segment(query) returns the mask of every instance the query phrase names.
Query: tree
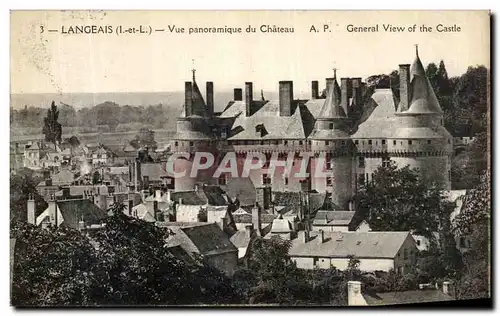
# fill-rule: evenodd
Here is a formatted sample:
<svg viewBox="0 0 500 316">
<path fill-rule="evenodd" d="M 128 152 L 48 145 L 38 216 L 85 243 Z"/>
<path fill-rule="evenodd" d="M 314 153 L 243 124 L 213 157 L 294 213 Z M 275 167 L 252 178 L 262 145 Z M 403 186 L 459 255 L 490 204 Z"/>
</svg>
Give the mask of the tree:
<svg viewBox="0 0 500 316">
<path fill-rule="evenodd" d="M 438 67 L 433 63 L 429 63 L 426 68 L 425 73 L 426 71 L 426 75 L 434 91 L 438 91 Z"/>
<path fill-rule="evenodd" d="M 141 128 L 138 133 L 132 141 L 130 142 L 133 147 L 137 149 L 143 147 L 147 147 L 147 148 L 152 150 L 156 150 L 157 146 L 157 144 L 154 138 L 154 131 L 150 129 L 146 128 Z"/>
<path fill-rule="evenodd" d="M 109 211 L 112 215 L 104 219 L 105 226 L 99 230 L 84 234 L 78 231 L 63 227 L 45 229 L 25 224 L 15 233 L 16 245 L 12 301 L 15 306 L 53 306 L 70 305 L 74 306 L 111 305 L 155 305 L 220 304 L 238 303 L 240 301 L 229 280 L 224 274 L 206 263 L 203 258 L 195 256 L 190 259 L 176 257 L 166 245 L 166 241 L 171 233 L 169 229 L 128 216 L 123 213 L 124 205 L 115 203 Z"/>
<path fill-rule="evenodd" d="M 52 142 L 55 147 L 57 143 L 61 141 L 62 133 L 62 129 L 61 124 L 58 123 L 59 112 L 56 105 L 54 101 L 52 101 L 51 108 L 47 111 L 47 115 L 44 119 L 43 133 L 45 136 L 45 141 Z"/>
<path fill-rule="evenodd" d="M 10 182 L 10 215 L 11 229 L 13 229 L 18 222 L 27 222 L 27 202 L 30 194 L 34 196 L 35 204 L 35 216 L 37 216 L 43 212 L 48 206 L 43 197 L 39 195 L 36 189 L 36 186 L 41 179 L 35 176 L 33 172 L 29 168 L 25 168 L 18 171 L 16 175 L 11 175 Z"/>
<path fill-rule="evenodd" d="M 372 180 L 361 186 L 358 198 L 361 213 L 366 217 L 371 228 L 376 231 L 412 231 L 432 239 L 432 232 L 438 231 L 442 220 L 450 210 L 444 200 L 441 188 L 437 185 L 421 179 L 417 171 L 408 167 L 398 168 L 395 162 L 391 161 L 387 166 L 380 166 L 373 174 Z"/>
</svg>

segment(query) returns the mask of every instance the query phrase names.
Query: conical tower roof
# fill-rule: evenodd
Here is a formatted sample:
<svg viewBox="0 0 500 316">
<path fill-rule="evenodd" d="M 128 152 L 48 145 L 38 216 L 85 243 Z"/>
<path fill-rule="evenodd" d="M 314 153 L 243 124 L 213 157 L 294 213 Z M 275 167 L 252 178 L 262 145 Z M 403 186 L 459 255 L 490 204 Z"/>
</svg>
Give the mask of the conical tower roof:
<svg viewBox="0 0 500 316">
<path fill-rule="evenodd" d="M 418 47 L 417 47 L 415 60 L 413 62 L 410 69 L 410 83 L 412 94 L 410 105 L 407 113 L 439 113 L 439 114 L 443 113 L 431 84 L 427 77 L 423 66 L 418 54 Z"/>
<path fill-rule="evenodd" d="M 208 117 L 208 112 L 206 104 L 200 91 L 195 79 L 195 71 L 193 68 L 193 80 L 192 101 L 192 115 L 195 115 L 204 117 Z"/>
<path fill-rule="evenodd" d="M 346 117 L 345 111 L 343 109 L 340 105 L 340 100 L 341 90 L 338 84 L 336 76 L 336 72 L 334 69 L 334 76 L 332 84 L 327 84 L 326 98 L 324 103 L 316 119 L 344 118 Z"/>
</svg>

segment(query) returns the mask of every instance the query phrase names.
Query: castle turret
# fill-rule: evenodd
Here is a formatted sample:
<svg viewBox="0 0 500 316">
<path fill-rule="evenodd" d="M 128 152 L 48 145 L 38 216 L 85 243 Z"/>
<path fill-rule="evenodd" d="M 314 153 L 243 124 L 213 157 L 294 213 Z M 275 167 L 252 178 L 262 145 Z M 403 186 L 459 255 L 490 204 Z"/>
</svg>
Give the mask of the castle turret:
<svg viewBox="0 0 500 316">
<path fill-rule="evenodd" d="M 314 154 L 314 158 L 312 162 L 312 188 L 320 192 L 328 191 L 332 193 L 332 202 L 340 209 L 347 209 L 349 200 L 352 196 L 352 148 L 349 134 L 348 133 L 348 119 L 344 110 L 341 105 L 343 101 L 341 97 L 341 90 L 338 84 L 336 76 L 336 71 L 334 71 L 334 77 L 327 81 L 327 85 L 326 98 L 318 114 L 314 130 L 310 137 L 311 141 L 311 148 Z"/>
<path fill-rule="evenodd" d="M 419 57 L 417 46 L 416 56 L 409 70 L 409 76 L 404 76 L 400 79 L 409 80 L 405 82 L 401 82 L 401 86 L 406 86 L 409 94 L 404 96 L 399 105 L 400 109 L 395 113 L 394 129 L 388 140 L 388 150 L 391 154 L 391 159 L 395 160 L 400 166 L 410 165 L 410 167 L 419 169 L 423 178 L 427 181 L 434 181 L 440 183 L 444 189 L 450 189 L 451 185 L 450 175 L 451 171 L 452 137 L 443 125 L 443 112 L 431 85 L 426 75 L 425 70 Z M 407 109 L 405 110 L 407 100 L 409 100 Z"/>
</svg>

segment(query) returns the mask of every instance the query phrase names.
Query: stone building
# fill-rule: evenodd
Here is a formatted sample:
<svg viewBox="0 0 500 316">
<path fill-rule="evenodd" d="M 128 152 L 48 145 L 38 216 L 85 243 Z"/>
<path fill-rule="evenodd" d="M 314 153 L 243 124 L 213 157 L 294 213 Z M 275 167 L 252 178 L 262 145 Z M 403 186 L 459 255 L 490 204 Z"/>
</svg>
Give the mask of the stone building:
<svg viewBox="0 0 500 316">
<path fill-rule="evenodd" d="M 329 192 L 333 205 L 332 210 L 347 211 L 357 188 L 365 181 L 369 181 L 377 168 L 392 161 L 401 167 L 408 165 L 418 169 L 423 178 L 439 183 L 445 190 L 450 188 L 451 156 L 453 152 L 452 138 L 443 125 L 443 113 L 417 52 L 413 63 L 400 65 L 400 98 L 396 99 L 391 89 L 376 89 L 367 102 L 361 99 L 367 89 L 361 78 L 341 78 L 339 86 L 335 70 L 332 78 L 326 78 L 325 98 L 318 97 L 318 81 L 312 81 L 312 93 L 310 101 L 294 98 L 293 81 L 279 81 L 279 100 L 254 99 L 253 82 L 245 82 L 245 89 L 235 89 L 234 98 L 221 113 L 214 113 L 213 83 L 207 81 L 206 104 L 197 84 L 193 70 L 193 81 L 185 83 L 185 102 L 182 115 L 177 119 L 177 132 L 172 141 L 171 148 L 173 155 L 177 155 L 174 165 L 174 171 L 187 170 L 186 176 L 175 179 L 175 191 L 192 190 L 198 182 L 224 185 L 230 187 L 234 177 L 226 172 L 214 177 L 214 171 L 227 153 L 235 153 L 239 177 L 246 158 L 258 153 L 265 156 L 266 161 L 261 168 L 251 170 L 248 176 L 256 187 L 263 186 L 271 188 L 273 192 L 296 191 Z M 215 167 L 202 170 L 193 177 L 189 176 L 195 156 L 198 152 L 209 152 L 215 155 Z M 284 162 L 289 157 L 294 158 L 288 175 L 285 171 Z M 307 176 L 299 172 L 303 165 L 307 166 Z M 278 161 L 281 165 L 273 169 L 271 159 Z"/>
</svg>

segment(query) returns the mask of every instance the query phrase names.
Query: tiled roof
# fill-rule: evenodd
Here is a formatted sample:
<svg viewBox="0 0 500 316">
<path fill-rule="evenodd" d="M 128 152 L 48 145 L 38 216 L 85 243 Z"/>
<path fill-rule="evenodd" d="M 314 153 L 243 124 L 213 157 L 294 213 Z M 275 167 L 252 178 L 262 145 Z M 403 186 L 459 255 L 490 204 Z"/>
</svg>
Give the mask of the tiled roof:
<svg viewBox="0 0 500 316">
<path fill-rule="evenodd" d="M 291 206 L 295 208 L 296 208 L 300 207 L 301 203 L 300 202 L 300 198 L 301 192 L 281 192 L 277 191 L 272 193 L 273 195 L 274 205 L 279 206 Z"/>
<path fill-rule="evenodd" d="M 346 258 L 350 256 L 354 256 L 358 258 L 388 258 L 393 259 L 406 239 L 411 237 L 409 232 L 324 232 L 324 242 L 319 244 L 317 237 L 318 232 L 310 232 L 311 240 L 306 243 L 297 238 L 292 241 L 292 246 L 289 252 L 289 256 L 311 256 L 337 258 Z"/>
<path fill-rule="evenodd" d="M 249 244 L 252 238 L 256 236 L 256 232 L 257 231 L 253 230 L 249 237 L 246 230 L 239 230 L 232 236 L 231 236 L 230 240 L 233 244 L 235 247 L 240 248 L 248 247 Z"/>
<path fill-rule="evenodd" d="M 180 191 L 171 193 L 171 199 L 179 204 L 179 199 L 183 198 L 182 199 L 182 204 L 189 205 L 206 205 L 221 206 L 228 205 L 228 202 L 225 196 L 225 192 L 218 186 L 212 185 L 201 185 L 197 192 L 193 191 Z"/>
<path fill-rule="evenodd" d="M 252 214 L 250 213 L 243 214 L 237 213 L 238 214 L 233 213 L 232 215 L 235 223 L 245 223 L 252 224 Z M 261 223 L 272 223 L 274 219 L 275 219 L 279 216 L 273 214 L 269 214 L 262 212 L 261 215 Z"/>
<path fill-rule="evenodd" d="M 230 252 L 237 252 L 237 248 L 233 245 L 226 234 L 221 230 L 217 224 L 213 223 L 208 223 L 204 225 L 182 227 L 176 226 L 168 226 L 174 233 L 174 235 L 170 237 L 167 242 L 169 246 L 180 246 L 188 253 L 199 253 L 203 255 L 213 255 Z"/>
<path fill-rule="evenodd" d="M 323 210 L 317 212 L 312 225 L 338 226 L 349 226 L 352 220 L 355 213 L 354 211 L 321 211 Z"/>
<path fill-rule="evenodd" d="M 368 305 L 387 305 L 410 304 L 414 304 L 430 302 L 449 301 L 454 300 L 450 295 L 445 294 L 440 290 L 414 290 L 412 291 L 395 292 L 377 293 L 375 294 L 363 293 L 363 297 L 364 297 Z"/>
<path fill-rule="evenodd" d="M 83 219 L 86 225 L 99 224 L 101 223 L 103 219 L 107 217 L 107 214 L 88 199 L 73 199 L 71 200 L 57 201 L 58 213 L 58 218 L 63 220 L 60 225 L 78 229 L 78 223 Z M 48 207 L 37 219 L 37 224 L 41 223 L 48 215 Z"/>
<path fill-rule="evenodd" d="M 177 203 L 179 203 L 179 200 L 182 199 L 182 204 L 189 205 L 204 205 L 206 204 L 206 200 L 200 197 L 201 196 L 194 191 L 179 191 L 177 192 L 172 192 L 171 195 L 171 199 Z"/>
</svg>

